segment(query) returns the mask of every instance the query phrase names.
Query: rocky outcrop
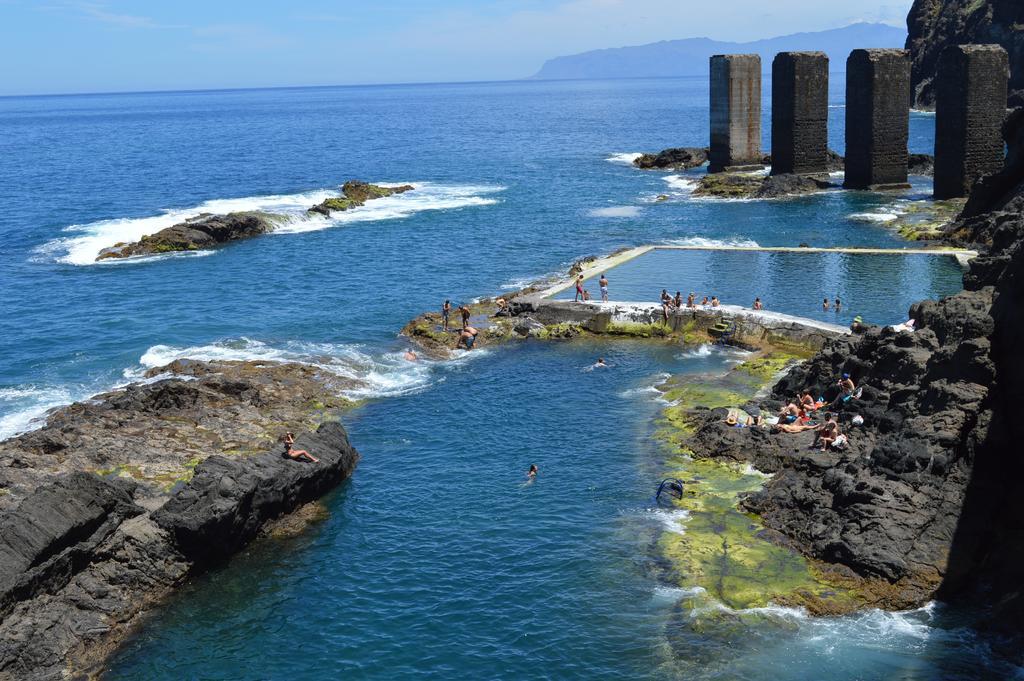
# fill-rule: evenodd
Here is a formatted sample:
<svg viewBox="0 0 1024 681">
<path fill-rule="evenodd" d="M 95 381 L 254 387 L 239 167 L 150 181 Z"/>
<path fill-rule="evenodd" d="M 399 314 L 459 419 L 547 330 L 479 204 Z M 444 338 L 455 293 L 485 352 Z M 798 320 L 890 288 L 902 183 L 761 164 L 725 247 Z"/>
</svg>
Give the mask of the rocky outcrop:
<svg viewBox="0 0 1024 681">
<path fill-rule="evenodd" d="M 0 679 L 60 679 L 95 670 L 133 626 L 142 612 L 165 598 L 190 575 L 229 556 L 256 537 L 264 527 L 315 500 L 350 476 L 359 458 L 334 415 L 349 403 L 334 396 L 341 386 L 309 366 L 242 362 L 215 363 L 180 361 L 152 373 L 152 383 L 134 385 L 53 412 L 43 428 L 0 444 L 0 645 Z M 297 433 L 296 447 L 312 452 L 321 462 L 292 461 L 273 440 L 286 429 Z"/>
<path fill-rule="evenodd" d="M 934 172 L 934 156 L 927 154 L 917 154 L 913 153 L 908 155 L 908 175 L 931 176 Z"/>
<path fill-rule="evenodd" d="M 251 238 L 272 231 L 279 216 L 255 212 L 241 212 L 224 215 L 204 214 L 143 237 L 137 242 L 116 244 L 99 252 L 97 261 L 184 251 L 192 251 L 211 248 L 234 241 Z"/>
<path fill-rule="evenodd" d="M 833 400 L 837 376 L 846 371 L 863 390 L 862 398 L 837 404 L 841 427 L 850 437 L 849 449 L 824 453 L 808 450 L 813 434 L 772 434 L 766 430 L 729 428 L 709 414 L 690 444 L 700 455 L 748 461 L 775 476 L 761 490 L 747 497 L 742 504 L 811 557 L 850 571 L 872 587 L 878 605 L 900 608 L 917 605 L 937 596 L 989 606 L 992 625 L 1019 639 L 1024 618 L 1024 595 L 1019 578 L 1022 551 L 1019 500 L 1024 492 L 1024 462 L 1019 455 L 1024 425 L 1016 413 L 1024 395 L 1024 370 L 1018 356 L 1024 316 L 1024 212 L 1004 210 L 1024 196 L 1018 193 L 1001 211 L 981 215 L 991 229 L 991 250 L 973 261 L 964 278 L 965 291 L 940 301 L 924 301 L 909 309 L 918 330 L 911 332 L 876 327 L 860 335 L 832 340 L 817 355 L 776 384 L 771 398 L 760 406 L 770 409 L 804 389 Z M 863 426 L 854 424 L 853 415 L 864 418 Z M 1021 647 L 1008 648 L 1019 660 Z"/>
<path fill-rule="evenodd" d="M 368 201 L 406 192 L 414 189 L 413 185 L 405 185 L 394 187 L 387 187 L 375 185 L 360 181 L 353 180 L 345 183 L 342 187 L 342 196 L 328 199 L 309 209 L 309 213 L 317 213 L 328 217 L 334 212 L 339 212 L 362 206 Z"/>
<path fill-rule="evenodd" d="M 911 83 L 913 94 L 913 106 L 929 110 L 935 106 L 935 78 L 940 54 L 946 46 L 961 44 L 999 44 L 1007 50 L 1010 60 L 1009 106 L 1024 106 L 1024 4 L 1017 0 L 915 0 L 907 18 L 908 32 L 906 47 L 911 53 L 912 62 Z"/>
<path fill-rule="evenodd" d="M 640 169 L 661 169 L 682 170 L 699 167 L 705 164 L 708 159 L 708 148 L 684 147 L 682 148 L 668 148 L 656 154 L 645 153 L 633 160 L 633 164 Z"/>
<path fill-rule="evenodd" d="M 699 179 L 697 187 L 693 191 L 691 195 L 721 198 L 772 199 L 818 192 L 836 186 L 829 182 L 809 176 L 793 174 L 766 175 L 747 173 L 720 173 L 707 175 Z"/>
</svg>

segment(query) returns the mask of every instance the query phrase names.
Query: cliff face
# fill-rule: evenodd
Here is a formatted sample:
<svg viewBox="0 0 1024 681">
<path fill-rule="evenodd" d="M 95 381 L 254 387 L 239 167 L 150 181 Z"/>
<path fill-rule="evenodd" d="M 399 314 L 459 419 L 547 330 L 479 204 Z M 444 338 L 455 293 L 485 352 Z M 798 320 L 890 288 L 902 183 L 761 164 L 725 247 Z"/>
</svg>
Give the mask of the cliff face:
<svg viewBox="0 0 1024 681">
<path fill-rule="evenodd" d="M 934 78 L 940 53 L 948 44 L 1000 44 L 1009 52 L 1011 71 L 1009 101 L 1010 106 L 1024 105 L 1024 4 L 1018 0 L 915 0 L 907 19 L 908 35 L 906 46 L 911 52 L 913 105 L 919 108 L 933 108 L 935 103 Z"/>
<path fill-rule="evenodd" d="M 1018 505 L 1024 496 L 1024 422 L 1018 412 L 1024 401 L 1024 367 L 1020 353 L 1024 327 L 1024 170 L 1015 165 L 1024 114 L 1016 113 L 1006 133 L 1012 149 L 1002 185 L 1013 188 L 989 201 L 988 212 L 979 198 L 978 213 L 957 226 L 972 241 L 990 240 L 989 252 L 975 259 L 964 277 L 964 291 L 943 300 L 918 303 L 909 310 L 917 328 L 912 332 L 873 328 L 863 334 L 831 341 L 817 355 L 782 379 L 762 407 L 772 407 L 804 390 L 832 399 L 839 374 L 849 372 L 864 394 L 837 407 L 841 429 L 851 438 L 846 451 L 809 452 L 813 434 L 771 433 L 767 430 L 730 428 L 712 413 L 693 439 L 692 448 L 702 455 L 747 460 L 775 476 L 762 489 L 743 500 L 744 507 L 760 515 L 768 527 L 790 537 L 807 555 L 856 574 L 884 607 L 906 608 L 937 597 L 988 607 L 987 623 L 1020 639 L 1024 620 L 1024 587 L 1019 579 L 1024 552 L 1024 518 Z M 853 424 L 853 415 L 863 416 L 863 425 Z M 1022 656 L 1019 645 L 1010 654 Z"/>
</svg>

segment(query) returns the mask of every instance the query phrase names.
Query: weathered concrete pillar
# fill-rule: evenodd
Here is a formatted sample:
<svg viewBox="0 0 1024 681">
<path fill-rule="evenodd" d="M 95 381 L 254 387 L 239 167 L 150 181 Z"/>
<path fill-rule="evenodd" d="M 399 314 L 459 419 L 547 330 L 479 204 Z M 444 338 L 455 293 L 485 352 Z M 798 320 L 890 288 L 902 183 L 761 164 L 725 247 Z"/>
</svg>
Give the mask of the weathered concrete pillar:
<svg viewBox="0 0 1024 681">
<path fill-rule="evenodd" d="M 1000 131 L 1004 119 L 1009 75 L 1008 53 L 1000 45 L 949 45 L 941 53 L 935 79 L 936 115 L 934 179 L 934 196 L 939 199 L 967 196 L 975 180 L 984 175 L 999 171 L 1004 163 L 1004 143 Z"/>
<path fill-rule="evenodd" d="M 772 69 L 772 110 L 771 133 L 772 174 L 794 173 L 801 174 L 827 174 L 828 74 L 829 57 L 824 52 L 781 52 L 774 57 Z"/>
<path fill-rule="evenodd" d="M 719 172 L 747 167 L 761 167 L 761 63 L 759 55 L 753 54 L 737 55 L 715 55 L 710 58 L 710 117 L 711 139 L 709 158 L 709 172 Z"/>
<path fill-rule="evenodd" d="M 847 61 L 846 86 L 846 130 L 845 187 L 853 189 L 871 189 L 902 188 L 907 186 L 910 84 L 910 67 L 909 52 L 899 49 L 858 49 L 852 51 Z"/>
</svg>

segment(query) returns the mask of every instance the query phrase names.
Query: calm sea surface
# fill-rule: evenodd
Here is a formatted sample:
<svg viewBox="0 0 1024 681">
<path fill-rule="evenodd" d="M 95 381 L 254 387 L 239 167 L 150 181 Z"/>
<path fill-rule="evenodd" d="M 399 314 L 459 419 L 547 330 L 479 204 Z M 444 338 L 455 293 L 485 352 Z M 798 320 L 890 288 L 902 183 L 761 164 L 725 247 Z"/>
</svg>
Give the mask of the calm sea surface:
<svg viewBox="0 0 1024 681">
<path fill-rule="evenodd" d="M 817 620 L 781 610 L 749 633 L 749 646 L 708 636 L 694 665 L 669 644 L 678 595 L 650 575 L 650 544 L 673 522 L 648 506 L 660 470 L 653 421 L 661 407 L 649 390 L 665 373 L 724 371 L 737 357 L 630 344 L 523 345 L 440 364 L 402 362 L 398 330 L 408 319 L 448 298 L 458 302 L 561 270 L 578 257 L 644 243 L 905 246 L 883 222 L 907 199 L 926 195 L 931 183 L 919 177 L 906 195 L 834 192 L 785 202 L 693 201 L 687 174 L 641 173 L 622 161 L 625 154 L 707 142 L 706 82 L 698 79 L 396 86 L 0 99 L 0 314 L 9 324 L 0 341 L 0 437 L 33 427 L 46 409 L 122 384 L 176 357 L 296 359 L 366 380 L 369 402 L 345 421 L 363 459 L 355 476 L 328 499 L 332 517 L 306 536 L 283 543 L 258 543 L 224 567 L 188 586 L 114 661 L 110 679 L 309 679 L 329 677 L 818 679 L 984 678 L 1005 676 L 958 614 L 936 606 L 915 612 Z M 754 294 L 813 315 L 822 295 L 840 295 L 878 322 L 901 321 L 911 300 L 956 291 L 958 272 L 952 262 L 816 261 L 803 273 L 792 259 L 725 260 L 652 269 L 651 287 L 689 288 L 696 271 L 708 272 L 724 300 L 748 305 Z M 196 213 L 267 209 L 293 218 L 278 233 L 218 250 L 115 264 L 94 264 L 99 249 L 158 230 Z M 303 211 L 351 178 L 417 184 L 417 190 L 329 220 L 306 220 Z M 842 75 L 834 77 L 831 146 L 842 153 Z M 914 114 L 910 149 L 929 153 L 934 119 Z M 612 359 L 612 372 L 583 372 L 598 353 Z M 530 462 L 541 466 L 541 480 L 523 488 L 522 472 Z M 643 267 L 629 285 L 643 291 Z"/>
</svg>

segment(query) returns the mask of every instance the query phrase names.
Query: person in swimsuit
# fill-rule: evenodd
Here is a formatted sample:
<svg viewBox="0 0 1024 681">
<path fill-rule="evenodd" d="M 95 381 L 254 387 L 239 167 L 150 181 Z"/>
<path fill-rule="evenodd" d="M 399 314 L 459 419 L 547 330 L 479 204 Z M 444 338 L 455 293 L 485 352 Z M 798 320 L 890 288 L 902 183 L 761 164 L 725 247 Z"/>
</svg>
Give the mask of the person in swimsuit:
<svg viewBox="0 0 1024 681">
<path fill-rule="evenodd" d="M 538 474 L 538 468 L 535 464 L 531 464 L 528 471 L 526 475 L 528 479 L 532 480 L 536 478 Z"/>
<path fill-rule="evenodd" d="M 676 309 L 681 309 L 683 306 L 683 299 L 680 291 L 677 291 L 673 299 L 673 304 Z"/>
<path fill-rule="evenodd" d="M 418 360 L 418 356 L 413 350 L 408 350 L 404 352 L 404 357 L 407 361 L 414 362 Z"/>
<path fill-rule="evenodd" d="M 696 307 L 695 300 L 695 294 L 692 292 L 688 295 L 686 304 L 687 308 L 692 309 Z"/>
<path fill-rule="evenodd" d="M 459 340 L 457 342 L 456 349 L 464 346 L 467 351 L 472 350 L 475 343 L 476 336 L 479 334 L 478 330 L 470 326 L 466 326 L 460 334 Z"/>
<path fill-rule="evenodd" d="M 706 296 L 704 296 L 700 306 L 705 307 L 705 308 L 709 306 L 709 298 Z"/>
<path fill-rule="evenodd" d="M 590 367 L 594 369 L 599 368 L 606 368 L 609 366 L 603 358 L 598 358 L 598 360 Z"/>
<path fill-rule="evenodd" d="M 319 463 L 319 459 L 315 458 L 307 451 L 294 448 L 294 436 L 292 432 L 286 432 L 285 436 L 282 439 L 285 446 L 285 454 L 291 459 L 296 460 L 303 458 L 315 463 Z"/>
<path fill-rule="evenodd" d="M 753 306 L 753 310 L 757 311 L 758 310 L 763 310 L 763 305 L 761 299 L 758 297 L 756 297 Z"/>
<path fill-rule="evenodd" d="M 827 451 L 828 446 L 832 444 L 840 434 L 840 430 L 833 414 L 830 413 L 826 415 L 826 422 L 818 431 L 817 442 L 821 443 L 821 452 Z"/>
<path fill-rule="evenodd" d="M 819 426 L 811 424 L 797 424 L 793 423 L 787 424 L 783 423 L 779 423 L 772 426 L 771 430 L 774 432 L 793 433 L 798 433 L 819 428 Z"/>
<path fill-rule="evenodd" d="M 495 316 L 511 316 L 511 314 L 508 303 L 504 298 L 500 297 L 495 300 L 497 308 Z"/>
<path fill-rule="evenodd" d="M 589 290 L 585 289 L 583 291 L 583 301 L 585 302 L 589 302 L 591 297 L 589 293 Z"/>
<path fill-rule="evenodd" d="M 670 313 L 674 307 L 672 297 L 668 294 L 666 289 L 663 289 L 660 296 L 660 299 L 663 311 L 663 316 L 666 322 L 667 322 Z"/>
<path fill-rule="evenodd" d="M 584 300 L 583 293 L 584 295 L 583 283 L 584 279 L 582 274 L 577 276 L 575 284 L 576 289 L 576 293 L 574 298 L 574 302 L 581 302 Z"/>
<path fill-rule="evenodd" d="M 711 307 L 716 308 L 720 306 L 720 302 L 717 296 L 712 296 L 711 301 Z"/>
<path fill-rule="evenodd" d="M 837 297 L 834 302 L 834 308 L 836 313 L 840 313 L 842 306 L 841 300 Z"/>
<path fill-rule="evenodd" d="M 471 313 L 468 307 L 464 304 L 459 307 L 459 311 L 461 316 L 462 324 L 463 329 L 466 329 L 471 316 Z"/>
<path fill-rule="evenodd" d="M 829 311 L 830 307 L 830 303 L 828 298 L 824 298 L 822 307 L 823 311 Z"/>
<path fill-rule="evenodd" d="M 608 281 L 604 273 L 603 275 L 602 273 L 599 283 L 600 290 L 602 302 L 608 303 Z"/>
<path fill-rule="evenodd" d="M 442 309 L 443 331 L 447 332 L 449 325 L 449 318 L 451 309 L 451 305 L 450 300 L 446 299 L 443 304 Z"/>
<path fill-rule="evenodd" d="M 809 412 L 814 411 L 816 403 L 810 392 L 806 392 L 800 397 L 799 406 L 804 412 Z"/>
</svg>

